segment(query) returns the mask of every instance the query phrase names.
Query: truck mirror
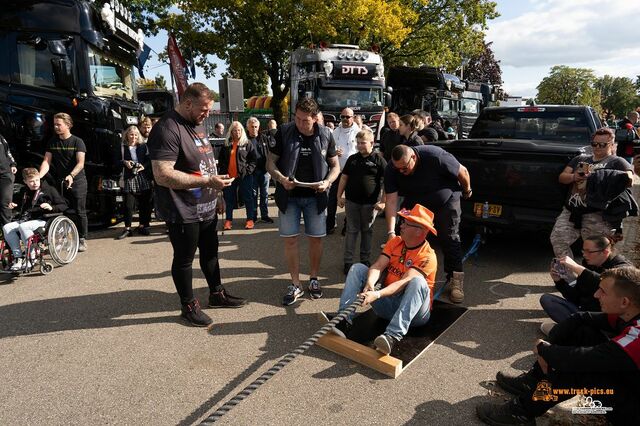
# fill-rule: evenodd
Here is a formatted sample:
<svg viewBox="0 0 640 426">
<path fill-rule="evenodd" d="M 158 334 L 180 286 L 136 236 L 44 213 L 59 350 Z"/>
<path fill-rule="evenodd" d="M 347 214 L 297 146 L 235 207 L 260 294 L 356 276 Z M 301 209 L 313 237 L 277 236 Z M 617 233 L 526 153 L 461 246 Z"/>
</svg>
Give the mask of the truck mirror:
<svg viewBox="0 0 640 426">
<path fill-rule="evenodd" d="M 300 84 L 297 89 L 298 94 L 298 98 L 301 99 L 305 96 L 305 89 L 304 85 Z"/>
<path fill-rule="evenodd" d="M 392 104 L 392 94 L 388 91 L 384 93 L 384 102 L 387 107 L 391 108 Z M 387 89 L 391 89 L 390 87 Z"/>
<path fill-rule="evenodd" d="M 142 103 L 142 109 L 145 115 L 148 116 L 154 113 L 154 111 L 155 111 L 153 106 L 151 103 L 143 102 Z"/>
<path fill-rule="evenodd" d="M 68 58 L 54 58 L 50 60 L 52 64 L 52 69 L 54 77 L 55 86 L 58 88 L 65 89 L 70 91 L 74 89 L 74 79 L 73 72 L 70 65 Z"/>
<path fill-rule="evenodd" d="M 47 42 L 49 50 L 52 54 L 60 56 L 67 56 L 66 49 L 64 43 L 60 40 L 50 40 Z"/>
</svg>

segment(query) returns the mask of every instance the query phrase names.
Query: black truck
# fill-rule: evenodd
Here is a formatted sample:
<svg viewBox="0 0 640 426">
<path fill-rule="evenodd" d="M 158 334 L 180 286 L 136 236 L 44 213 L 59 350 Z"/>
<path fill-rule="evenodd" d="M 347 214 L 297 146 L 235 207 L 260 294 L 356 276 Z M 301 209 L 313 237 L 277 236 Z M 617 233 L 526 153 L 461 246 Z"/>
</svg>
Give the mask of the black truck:
<svg viewBox="0 0 640 426">
<path fill-rule="evenodd" d="M 471 199 L 462 202 L 463 226 L 485 226 L 491 229 L 516 229 L 529 228 L 550 230 L 564 203 L 568 188 L 558 182 L 558 176 L 573 157 L 591 150 L 590 140 L 595 130 L 601 126 L 597 113 L 589 106 L 554 106 L 541 105 L 517 107 L 490 107 L 483 110 L 471 130 L 468 138 L 438 144 L 457 158 L 470 172 L 473 194 Z"/>
<path fill-rule="evenodd" d="M 114 149 L 119 149 L 122 129 L 137 124 L 142 110 L 136 100 L 133 67 L 136 62 L 136 51 L 142 43 L 142 32 L 131 27 L 131 14 L 119 1 L 81 0 L 6 0 L 2 2 L 0 17 L 0 133 L 7 139 L 20 167 L 40 166 L 47 142 L 53 135 L 52 115 L 59 112 L 69 113 L 75 122 L 71 132 L 83 139 L 87 148 L 85 167 L 89 185 L 87 205 L 90 226 L 115 224 L 120 218 L 122 196 L 115 177 L 119 172 L 113 163 Z"/>
</svg>

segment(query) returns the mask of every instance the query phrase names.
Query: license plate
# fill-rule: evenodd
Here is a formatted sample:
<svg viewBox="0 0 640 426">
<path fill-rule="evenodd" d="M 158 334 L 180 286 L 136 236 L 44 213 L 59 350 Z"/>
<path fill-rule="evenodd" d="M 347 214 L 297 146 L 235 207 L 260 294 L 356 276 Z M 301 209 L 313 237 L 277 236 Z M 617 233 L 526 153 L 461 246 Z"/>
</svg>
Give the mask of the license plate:
<svg viewBox="0 0 640 426">
<path fill-rule="evenodd" d="M 116 198 L 116 202 L 123 202 L 123 196 L 119 195 L 117 195 Z"/>
<path fill-rule="evenodd" d="M 488 216 L 491 217 L 500 217 L 502 213 L 502 205 L 490 204 L 488 206 Z M 475 216 L 480 218 L 482 217 L 483 203 L 474 203 L 474 214 Z"/>
<path fill-rule="evenodd" d="M 133 125 L 137 125 L 138 123 L 138 117 L 134 116 L 127 116 L 126 118 L 127 124 Z"/>
</svg>

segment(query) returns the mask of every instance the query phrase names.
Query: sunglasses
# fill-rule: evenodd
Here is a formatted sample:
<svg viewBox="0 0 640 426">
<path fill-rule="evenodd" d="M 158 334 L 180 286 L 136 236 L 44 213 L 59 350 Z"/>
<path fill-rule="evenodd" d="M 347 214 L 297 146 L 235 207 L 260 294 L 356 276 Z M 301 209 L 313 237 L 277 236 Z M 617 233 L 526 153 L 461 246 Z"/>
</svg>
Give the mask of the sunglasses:
<svg viewBox="0 0 640 426">
<path fill-rule="evenodd" d="M 592 147 L 597 148 L 604 148 L 611 144 L 609 142 L 603 143 L 592 142 L 591 145 Z"/>
<path fill-rule="evenodd" d="M 353 116 L 347 115 L 340 115 L 340 118 L 343 119 L 348 119 L 353 118 Z"/>
</svg>

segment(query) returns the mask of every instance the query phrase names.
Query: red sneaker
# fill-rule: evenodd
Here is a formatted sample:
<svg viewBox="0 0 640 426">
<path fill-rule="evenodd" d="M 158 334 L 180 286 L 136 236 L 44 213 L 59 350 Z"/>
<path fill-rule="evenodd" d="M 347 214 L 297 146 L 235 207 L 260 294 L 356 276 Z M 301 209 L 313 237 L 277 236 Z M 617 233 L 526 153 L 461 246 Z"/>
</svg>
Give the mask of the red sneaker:
<svg viewBox="0 0 640 426">
<path fill-rule="evenodd" d="M 245 229 L 254 229 L 254 221 L 252 220 L 247 220 L 245 225 Z"/>
<path fill-rule="evenodd" d="M 225 220 L 223 229 L 226 230 L 231 230 L 232 228 L 232 221 L 230 220 Z"/>
</svg>

